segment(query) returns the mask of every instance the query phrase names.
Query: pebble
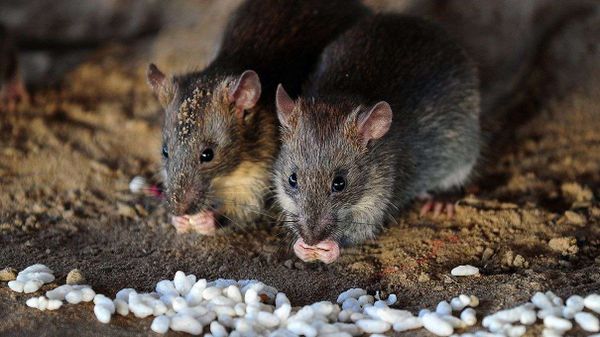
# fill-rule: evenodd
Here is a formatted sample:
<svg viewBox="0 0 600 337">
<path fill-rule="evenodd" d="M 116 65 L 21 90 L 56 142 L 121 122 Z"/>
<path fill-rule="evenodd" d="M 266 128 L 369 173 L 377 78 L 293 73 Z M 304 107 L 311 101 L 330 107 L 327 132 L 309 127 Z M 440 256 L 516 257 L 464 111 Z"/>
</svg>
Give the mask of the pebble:
<svg viewBox="0 0 600 337">
<path fill-rule="evenodd" d="M 5 269 L 0 270 L 0 281 L 4 282 L 16 280 L 16 276 L 17 272 L 14 268 L 9 267 L 3 268 Z"/>
<path fill-rule="evenodd" d="M 66 284 L 71 285 L 81 284 L 85 283 L 85 278 L 82 272 L 78 269 L 72 269 L 67 275 L 66 280 Z"/>
<path fill-rule="evenodd" d="M 471 276 L 478 275 L 480 270 L 476 267 L 469 265 L 461 265 L 456 267 L 451 270 L 451 275 L 456 276 Z"/>
</svg>

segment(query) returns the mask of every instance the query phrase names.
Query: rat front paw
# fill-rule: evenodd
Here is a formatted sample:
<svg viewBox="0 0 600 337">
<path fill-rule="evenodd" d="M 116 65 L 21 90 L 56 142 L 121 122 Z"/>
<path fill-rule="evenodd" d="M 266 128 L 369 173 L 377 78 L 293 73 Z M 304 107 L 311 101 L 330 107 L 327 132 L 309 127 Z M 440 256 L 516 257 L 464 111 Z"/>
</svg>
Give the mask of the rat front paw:
<svg viewBox="0 0 600 337">
<path fill-rule="evenodd" d="M 211 211 L 204 211 L 194 215 L 188 216 L 189 220 L 192 230 L 200 234 L 205 235 L 214 235 L 216 232 L 217 225 L 216 227 L 215 213 Z"/>
<path fill-rule="evenodd" d="M 187 216 L 172 216 L 171 220 L 171 224 L 176 228 L 177 233 L 186 233 L 190 232 L 191 228 L 191 225 Z"/>
<path fill-rule="evenodd" d="M 425 202 L 422 206 L 419 213 L 421 217 L 429 213 L 432 213 L 433 217 L 437 217 L 441 214 L 445 213 L 449 218 L 453 217 L 455 212 L 455 207 L 454 202 L 447 200 L 438 200 L 432 197 L 429 196 L 421 198 Z"/>
<path fill-rule="evenodd" d="M 300 237 L 295 243 L 293 248 L 296 256 L 305 262 L 311 262 L 309 261 L 319 260 L 327 264 L 334 262 L 340 255 L 340 251 L 338 243 L 332 240 L 326 240 L 321 242 L 314 246 L 307 245 Z"/>
</svg>

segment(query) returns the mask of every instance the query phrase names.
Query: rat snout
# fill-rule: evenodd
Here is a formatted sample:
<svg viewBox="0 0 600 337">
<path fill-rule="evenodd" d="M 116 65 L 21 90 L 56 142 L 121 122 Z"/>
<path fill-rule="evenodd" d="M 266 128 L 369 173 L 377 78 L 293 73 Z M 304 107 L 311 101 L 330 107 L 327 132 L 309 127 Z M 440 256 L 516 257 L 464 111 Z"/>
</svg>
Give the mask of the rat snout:
<svg viewBox="0 0 600 337">
<path fill-rule="evenodd" d="M 199 200 L 203 194 L 199 189 L 192 189 L 175 193 L 174 197 L 170 198 L 170 202 L 169 202 L 171 210 L 174 215 L 185 215 L 198 213 L 200 210 L 201 201 Z"/>
<path fill-rule="evenodd" d="M 334 224 L 332 220 L 325 218 L 320 217 L 320 218 L 312 220 L 310 218 L 300 224 L 300 235 L 304 241 L 308 245 L 315 245 L 327 239 L 329 235 Z"/>
</svg>

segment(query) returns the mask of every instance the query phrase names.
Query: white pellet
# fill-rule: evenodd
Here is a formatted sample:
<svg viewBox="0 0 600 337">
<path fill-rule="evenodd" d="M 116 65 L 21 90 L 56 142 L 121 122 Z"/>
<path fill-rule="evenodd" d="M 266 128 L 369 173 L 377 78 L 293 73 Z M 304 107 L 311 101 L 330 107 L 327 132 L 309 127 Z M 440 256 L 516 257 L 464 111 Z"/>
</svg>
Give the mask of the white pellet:
<svg viewBox="0 0 600 337">
<path fill-rule="evenodd" d="M 265 327 L 270 328 L 272 328 L 278 326 L 280 322 L 279 318 L 275 315 L 271 313 L 265 312 L 259 312 L 257 316 L 257 319 L 258 323 Z"/>
<path fill-rule="evenodd" d="M 201 334 L 203 330 L 203 326 L 196 319 L 191 316 L 187 315 L 176 315 L 171 318 L 170 324 L 170 328 L 175 331 L 179 331 L 188 333 L 193 335 L 197 335 Z"/>
<path fill-rule="evenodd" d="M 81 302 L 82 302 L 83 295 L 81 291 L 79 290 L 72 290 L 65 295 L 65 299 L 68 303 L 73 304 L 77 304 Z"/>
<path fill-rule="evenodd" d="M 39 298 L 37 297 L 32 297 L 26 301 L 26 305 L 32 308 L 36 308 L 37 309 L 39 305 Z"/>
<path fill-rule="evenodd" d="M 468 326 L 472 326 L 476 324 L 477 322 L 476 313 L 474 309 L 472 308 L 466 308 L 466 309 L 462 311 L 460 315 L 460 319 Z"/>
<path fill-rule="evenodd" d="M 556 306 L 561 306 L 564 304 L 562 298 L 559 297 L 551 291 L 547 291 L 545 294 L 550 301 Z"/>
<path fill-rule="evenodd" d="M 161 334 L 165 334 L 169 329 L 170 323 L 170 318 L 166 316 L 163 315 L 155 317 L 151 325 L 151 330 L 157 333 Z"/>
<path fill-rule="evenodd" d="M 479 274 L 479 269 L 476 267 L 469 265 L 461 265 L 456 267 L 451 270 L 451 275 L 456 276 L 471 276 Z"/>
<path fill-rule="evenodd" d="M 303 321 L 300 321 L 296 320 L 294 321 L 290 321 L 287 325 L 287 329 L 294 333 L 298 335 L 303 335 L 307 337 L 316 337 L 317 333 L 316 329 L 307 323 Z"/>
<path fill-rule="evenodd" d="M 401 332 L 415 329 L 420 328 L 423 326 L 422 322 L 419 318 L 415 317 L 410 317 L 398 322 L 394 323 L 393 326 L 393 330 L 399 332 Z"/>
<path fill-rule="evenodd" d="M 113 302 L 115 307 L 115 311 L 120 315 L 123 316 L 127 316 L 129 313 L 129 308 L 128 303 L 121 299 L 117 298 L 113 300 Z"/>
<path fill-rule="evenodd" d="M 531 299 L 531 301 L 537 308 L 542 309 L 550 309 L 554 306 L 552 302 L 550 300 L 545 294 L 540 292 L 536 292 Z"/>
<path fill-rule="evenodd" d="M 358 303 L 362 306 L 364 306 L 366 304 L 373 304 L 375 300 L 373 296 L 371 295 L 363 295 L 358 298 Z"/>
<path fill-rule="evenodd" d="M 573 325 L 572 325 L 571 321 L 558 317 L 551 315 L 544 318 L 544 323 L 545 327 L 556 330 L 562 331 L 566 331 L 571 329 Z"/>
<path fill-rule="evenodd" d="M 587 312 L 579 312 L 574 315 L 575 320 L 583 330 L 590 332 L 596 332 L 600 331 L 600 322 L 598 318 L 592 314 Z"/>
<path fill-rule="evenodd" d="M 523 310 L 520 315 L 520 316 L 519 320 L 521 324 L 528 325 L 534 324 L 537 320 L 537 316 L 535 311 L 533 310 Z"/>
<path fill-rule="evenodd" d="M 451 324 L 454 329 L 465 328 L 466 326 L 465 322 L 464 322 L 460 319 L 454 316 L 450 315 L 440 315 L 441 318 L 447 322 Z"/>
<path fill-rule="evenodd" d="M 173 283 L 175 288 L 178 292 L 179 294 L 183 296 L 187 295 L 190 290 L 194 284 L 191 279 L 187 278 L 185 274 L 181 271 L 177 271 L 174 277 Z"/>
<path fill-rule="evenodd" d="M 47 309 L 48 305 L 49 302 L 47 298 L 43 296 L 39 296 L 41 297 L 38 297 L 38 309 L 43 311 Z"/>
<path fill-rule="evenodd" d="M 8 285 L 11 290 L 17 292 L 23 292 L 24 288 L 24 283 L 19 281 L 14 280 L 8 282 Z"/>
<path fill-rule="evenodd" d="M 26 273 L 43 272 L 52 274 L 53 272 L 51 269 L 46 266 L 42 264 L 35 264 L 30 266 L 29 266 L 20 272 L 21 273 Z"/>
<path fill-rule="evenodd" d="M 361 296 L 367 294 L 366 290 L 359 288 L 352 288 L 343 292 L 339 295 L 337 299 L 337 303 L 342 304 L 346 299 L 351 298 L 357 299 Z"/>
<path fill-rule="evenodd" d="M 243 301 L 242 295 L 239 289 L 236 285 L 230 285 L 226 290 L 225 292 L 226 296 L 232 300 L 237 303 L 239 303 Z"/>
<path fill-rule="evenodd" d="M 567 307 L 571 309 L 575 312 L 578 312 L 583 310 L 584 306 L 584 298 L 578 295 L 573 295 L 568 298 L 565 303 Z"/>
<path fill-rule="evenodd" d="M 84 287 L 80 289 L 82 297 L 82 301 L 85 302 L 89 302 L 93 300 L 96 294 L 94 290 L 92 288 L 88 287 Z"/>
<path fill-rule="evenodd" d="M 71 291 L 73 289 L 71 285 L 67 285 L 65 284 L 53 289 L 46 292 L 46 297 L 49 299 L 64 300 L 67 293 Z"/>
<path fill-rule="evenodd" d="M 431 313 L 431 311 L 427 309 L 421 309 L 418 314 L 418 317 L 421 318 L 425 316 L 427 314 Z"/>
<path fill-rule="evenodd" d="M 596 294 L 591 294 L 584 298 L 584 306 L 589 309 L 595 312 L 600 314 L 600 295 Z"/>
<path fill-rule="evenodd" d="M 577 311 L 574 310 L 574 308 L 566 306 L 562 306 L 561 309 L 562 317 L 566 319 L 573 319 Z"/>
<path fill-rule="evenodd" d="M 542 337 L 561 337 L 563 336 L 563 332 L 548 328 L 544 328 L 542 331 Z"/>
<path fill-rule="evenodd" d="M 346 332 L 333 332 L 329 333 L 322 333 L 324 334 L 319 333 L 319 337 L 352 337 L 352 335 Z M 372 333 L 370 337 L 382 336 L 384 335 L 373 334 Z"/>
<path fill-rule="evenodd" d="M 98 321 L 99 321 L 106 324 L 110 322 L 111 317 L 111 313 L 109 309 L 105 305 L 101 304 L 96 304 L 94 307 L 94 313 Z"/>
<path fill-rule="evenodd" d="M 119 299 L 120 299 L 128 303 L 130 294 L 132 293 L 136 293 L 136 291 L 132 288 L 123 288 L 125 289 L 121 289 L 118 293 L 117 291 L 116 298 Z"/>
<path fill-rule="evenodd" d="M 145 178 L 140 176 L 136 176 L 130 181 L 129 186 L 129 188 L 132 193 L 137 194 L 142 193 L 144 189 L 148 188 L 148 183 L 147 183 Z"/>
<path fill-rule="evenodd" d="M 526 332 L 526 327 L 522 325 L 519 325 L 515 326 L 511 326 L 507 329 L 505 331 L 507 337 L 519 337 L 525 334 Z"/>
<path fill-rule="evenodd" d="M 357 321 L 356 320 L 356 325 L 365 332 L 370 333 L 383 333 L 391 329 L 391 324 L 386 322 L 377 320 L 369 319 L 362 319 Z"/>
<path fill-rule="evenodd" d="M 364 314 L 356 312 L 355 312 L 351 314 L 350 319 L 351 321 L 356 322 L 359 320 L 365 319 L 367 317 Z"/>
<path fill-rule="evenodd" d="M 290 304 L 290 302 L 286 294 L 281 292 L 280 292 L 276 294 L 275 302 L 276 308 L 278 308 L 285 304 L 291 305 Z"/>
<path fill-rule="evenodd" d="M 228 335 L 228 333 L 224 326 L 219 323 L 220 322 L 214 321 L 210 323 L 210 330 L 211 334 L 215 337 L 227 337 Z"/>
<path fill-rule="evenodd" d="M 394 305 L 397 301 L 397 295 L 395 294 L 390 294 L 386 300 L 386 304 L 389 306 L 390 306 Z"/>
<path fill-rule="evenodd" d="M 451 324 L 444 320 L 439 316 L 435 313 L 428 313 L 423 316 L 422 319 L 423 326 L 429 331 L 439 336 L 449 336 L 455 331 Z"/>
<path fill-rule="evenodd" d="M 37 291 L 41 288 L 44 283 L 43 281 L 35 279 L 31 279 L 27 281 L 26 281 L 23 287 L 23 292 L 26 293 L 32 293 Z"/>
<path fill-rule="evenodd" d="M 56 310 L 60 308 L 62 306 L 63 302 L 59 300 L 52 299 L 48 300 L 47 309 L 48 310 Z"/>
<path fill-rule="evenodd" d="M 443 301 L 439 302 L 436 308 L 436 313 L 440 315 L 440 316 L 447 315 L 451 315 L 452 311 L 452 308 L 450 304 L 446 301 Z"/>
<path fill-rule="evenodd" d="M 470 302 L 470 300 L 467 296 L 468 303 L 464 303 L 459 297 L 455 297 L 451 299 L 450 304 L 451 307 L 453 311 L 460 311 L 464 309 Z"/>
</svg>

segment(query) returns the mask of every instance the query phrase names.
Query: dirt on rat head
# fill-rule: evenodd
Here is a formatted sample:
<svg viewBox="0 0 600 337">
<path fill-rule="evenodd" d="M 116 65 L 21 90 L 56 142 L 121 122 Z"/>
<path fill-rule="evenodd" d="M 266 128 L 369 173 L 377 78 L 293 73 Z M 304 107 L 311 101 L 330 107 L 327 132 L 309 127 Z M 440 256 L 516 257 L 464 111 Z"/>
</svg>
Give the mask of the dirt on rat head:
<svg viewBox="0 0 600 337">
<path fill-rule="evenodd" d="M 13 113 L 0 113 L 0 268 L 11 267 L 19 270 L 34 263 L 44 263 L 54 270 L 57 280 L 42 290 L 64 283 L 68 271 L 77 267 L 97 292 L 112 296 L 126 286 L 149 292 L 157 281 L 172 277 L 177 269 L 206 278 L 258 279 L 287 293 L 293 303 L 303 304 L 321 300 L 334 300 L 341 291 L 355 286 L 397 293 L 400 307 L 412 310 L 431 306 L 464 292 L 481 297 L 483 313 L 524 302 L 536 291 L 554 290 L 559 296 L 597 292 L 600 287 L 600 134 L 598 37 L 590 28 L 597 18 L 586 19 L 562 30 L 539 57 L 538 66 L 515 113 L 528 116 L 505 126 L 511 133 L 502 143 L 492 142 L 481 175 L 458 204 L 453 219 L 419 217 L 417 204 L 374 240 L 342 251 L 340 260 L 331 265 L 303 263 L 293 256 L 290 240 L 282 229 L 266 223 L 248 229 L 235 226 L 212 237 L 175 233 L 160 200 L 131 194 L 127 184 L 136 174 L 158 181 L 162 114 L 145 81 L 147 62 L 157 60 L 171 71 L 205 62 L 228 11 L 235 6 L 235 1 L 175 5 L 200 18 L 196 26 L 169 25 L 154 39 L 146 39 L 129 46 L 116 45 L 102 49 L 68 75 L 62 85 L 32 92 L 32 102 Z M 13 293 L 2 283 L 0 287 L 0 335 L 15 336 L 58 335 L 67 336 L 147 336 L 151 320 L 116 316 L 110 324 L 101 324 L 95 319 L 91 304 L 67 305 L 55 312 L 41 312 L 24 306 L 29 295 Z M 450 270 L 461 263 L 479 266 L 481 277 L 457 278 L 450 275 Z M 421 331 L 404 336 L 428 335 Z M 574 48 L 578 40 L 587 47 Z"/>
</svg>

